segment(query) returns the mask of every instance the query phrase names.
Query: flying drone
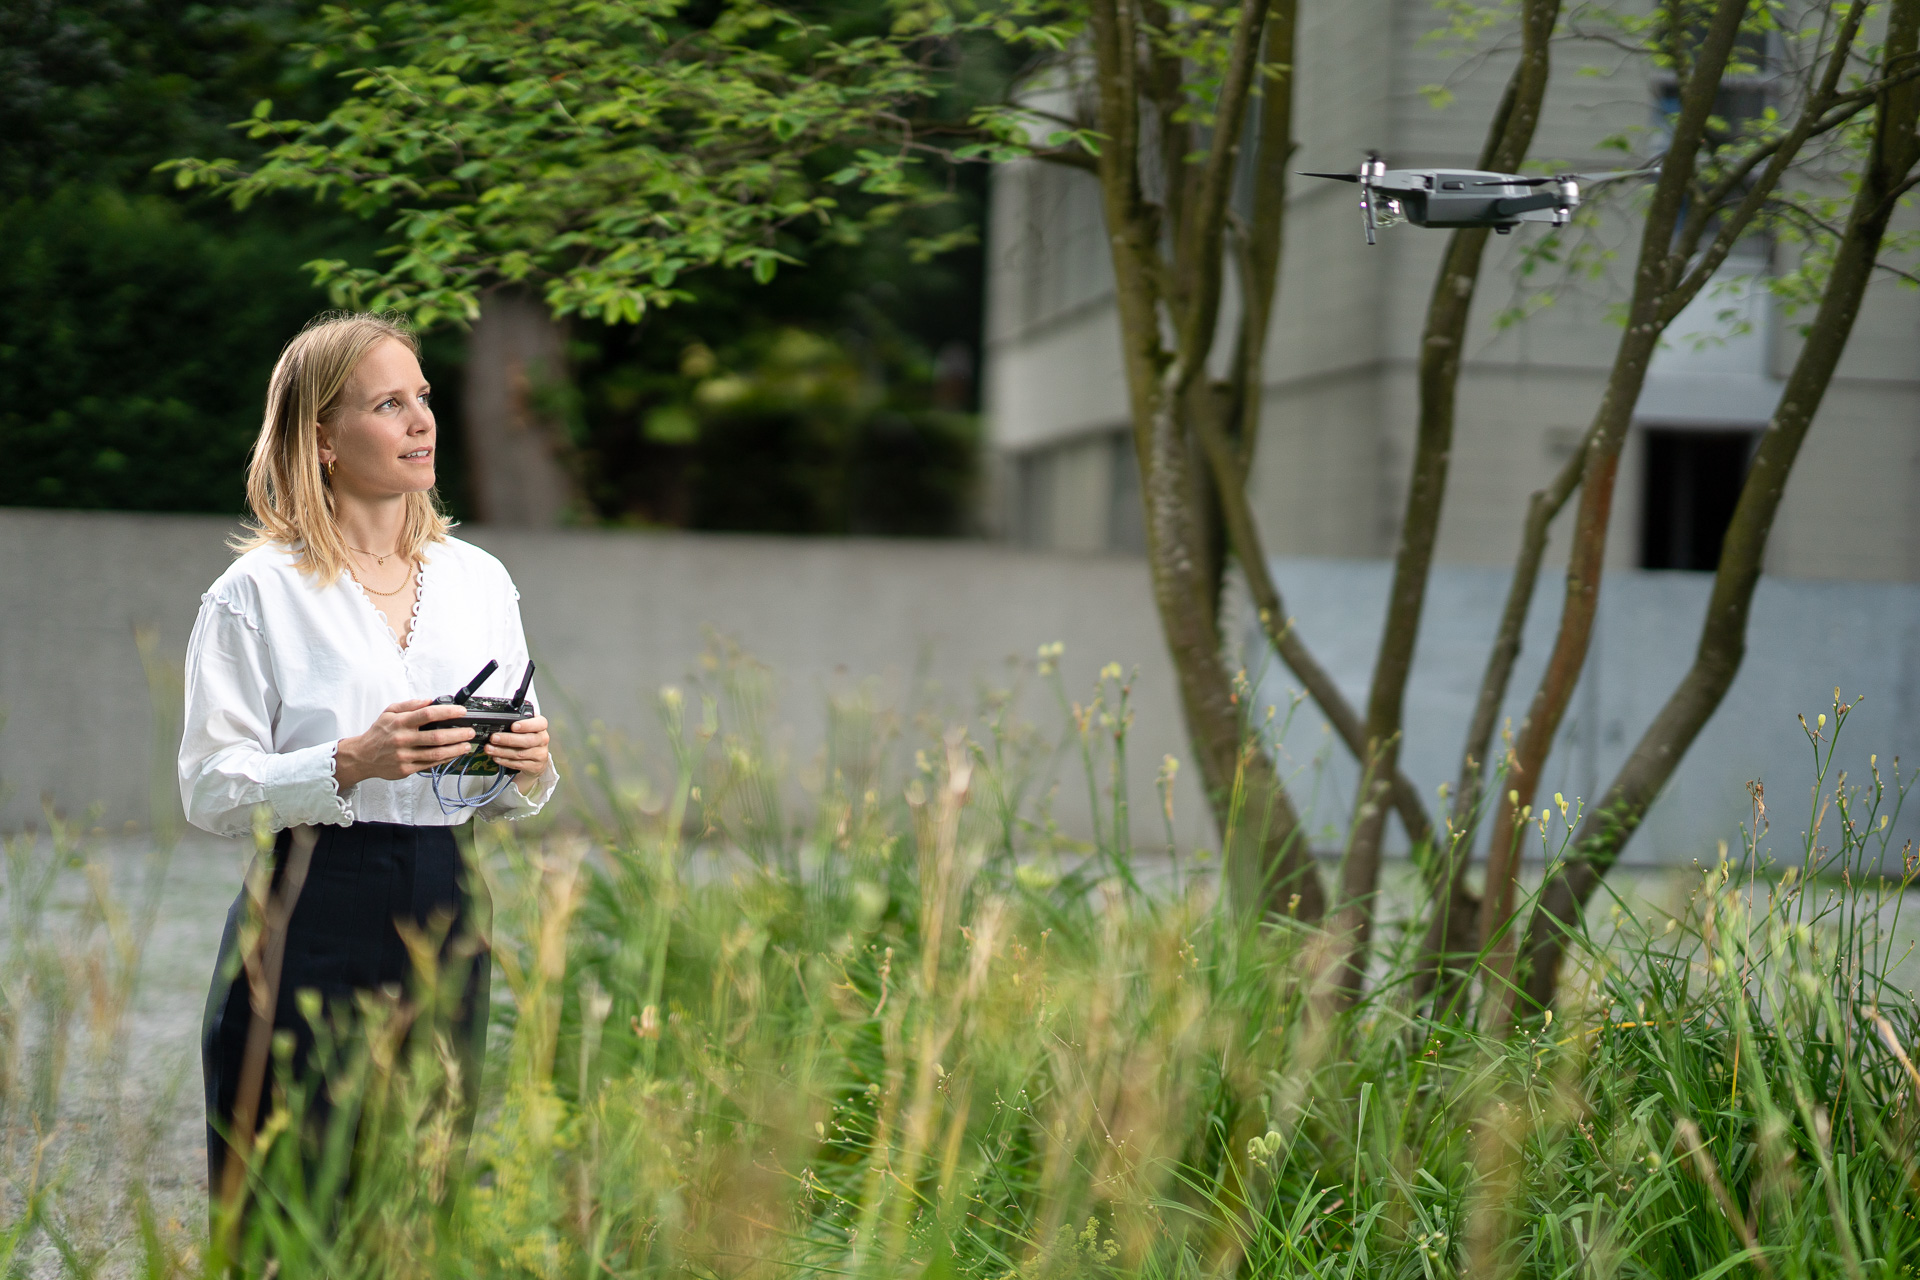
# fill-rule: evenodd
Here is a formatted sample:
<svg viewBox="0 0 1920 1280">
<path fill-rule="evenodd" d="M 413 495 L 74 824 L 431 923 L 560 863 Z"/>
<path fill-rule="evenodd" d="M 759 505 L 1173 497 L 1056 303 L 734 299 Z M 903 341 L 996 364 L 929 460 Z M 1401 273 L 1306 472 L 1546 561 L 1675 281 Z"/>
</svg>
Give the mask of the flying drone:
<svg viewBox="0 0 1920 1280">
<path fill-rule="evenodd" d="M 1360 187 L 1360 208 L 1367 244 L 1376 244 L 1376 230 L 1405 221 L 1424 227 L 1455 228 L 1487 227 L 1504 236 L 1521 222 L 1538 222 L 1563 227 L 1580 204 L 1584 187 L 1657 172 L 1657 167 L 1592 174 L 1567 173 L 1548 177 L 1446 169 L 1387 169 L 1378 152 L 1370 151 L 1356 173 L 1305 172 L 1301 175 L 1357 183 Z"/>
</svg>

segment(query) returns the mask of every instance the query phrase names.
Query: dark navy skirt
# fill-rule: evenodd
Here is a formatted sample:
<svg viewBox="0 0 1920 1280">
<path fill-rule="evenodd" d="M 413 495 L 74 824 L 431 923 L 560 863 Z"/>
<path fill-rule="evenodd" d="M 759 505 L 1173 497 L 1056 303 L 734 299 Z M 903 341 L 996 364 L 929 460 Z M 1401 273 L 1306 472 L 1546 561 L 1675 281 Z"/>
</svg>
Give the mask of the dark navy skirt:
<svg viewBox="0 0 1920 1280">
<path fill-rule="evenodd" d="M 490 962 L 478 938 L 486 923 L 477 911 L 454 828 L 366 822 L 321 828 L 289 924 L 272 1026 L 294 1036 L 292 1068 L 296 1081 L 312 1074 L 315 1031 L 297 1009 L 297 992 L 318 991 L 324 1007 L 335 1012 L 351 1011 L 357 991 L 407 991 L 415 970 L 395 922 L 405 922 L 431 935 L 446 929 L 441 955 L 447 965 L 465 965 L 464 986 L 452 1014 L 451 1038 L 460 1047 L 469 1118 L 485 1036 Z M 229 1147 L 226 1140 L 238 1099 L 253 1008 L 236 943 L 248 909 L 244 890 L 229 910 L 203 1022 L 203 1068 L 208 1126 L 209 1194 L 218 1197 Z M 293 833 L 283 829 L 274 848 L 272 893 L 280 893 Z M 270 1063 L 255 1110 L 256 1127 L 264 1123 L 272 1107 L 273 1073 Z M 324 1088 L 317 1088 L 309 1112 L 309 1128 L 331 1111 Z"/>
</svg>

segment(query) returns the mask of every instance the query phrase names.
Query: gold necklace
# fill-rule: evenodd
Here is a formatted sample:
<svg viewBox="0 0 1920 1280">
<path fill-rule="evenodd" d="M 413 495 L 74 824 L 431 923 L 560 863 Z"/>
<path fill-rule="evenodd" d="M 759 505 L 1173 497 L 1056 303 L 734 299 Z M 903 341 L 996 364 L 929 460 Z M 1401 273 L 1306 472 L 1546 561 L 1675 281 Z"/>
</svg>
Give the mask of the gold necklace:
<svg viewBox="0 0 1920 1280">
<path fill-rule="evenodd" d="M 413 572 L 409 573 L 400 586 L 391 591 L 380 591 L 369 586 L 349 567 L 350 574 L 361 587 L 370 594 L 387 598 L 397 596 L 404 592 L 414 577 Z"/>
<path fill-rule="evenodd" d="M 374 558 L 376 562 L 376 567 L 383 567 L 386 560 L 392 558 L 399 553 L 397 548 L 383 556 L 365 549 L 356 547 L 346 543 L 349 549 Z"/>
</svg>

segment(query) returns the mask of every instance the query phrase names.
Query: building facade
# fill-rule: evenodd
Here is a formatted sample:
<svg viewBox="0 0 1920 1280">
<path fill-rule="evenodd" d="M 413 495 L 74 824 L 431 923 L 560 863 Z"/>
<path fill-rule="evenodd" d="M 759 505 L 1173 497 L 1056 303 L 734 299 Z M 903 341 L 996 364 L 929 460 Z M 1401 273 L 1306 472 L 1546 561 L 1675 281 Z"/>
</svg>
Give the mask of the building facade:
<svg viewBox="0 0 1920 1280">
<path fill-rule="evenodd" d="M 1417 343 L 1445 232 L 1398 226 L 1365 245 L 1350 184 L 1295 178 L 1266 367 L 1262 429 L 1250 488 L 1272 556 L 1389 557 L 1397 536 L 1415 430 Z M 1096 180 L 1066 167 L 1023 161 L 994 175 L 984 395 L 997 479 L 988 520 L 1013 542 L 1050 549 L 1138 552 L 1143 536 L 1108 255 Z M 1598 223 L 1577 236 L 1611 263 L 1594 278 L 1560 278 L 1550 263 L 1523 279 L 1519 271 L 1539 226 L 1490 240 L 1471 321 L 1439 556 L 1441 564 L 1506 565 L 1517 548 L 1527 495 L 1551 479 L 1592 419 L 1612 359 L 1639 231 L 1633 191 L 1622 185 L 1595 207 Z M 1624 458 L 1608 553 L 1611 568 L 1709 570 L 1752 444 L 1776 403 L 1807 313 L 1788 314 L 1765 285 L 1768 273 L 1789 269 L 1793 247 L 1754 236 L 1674 326 L 1650 374 Z M 1875 283 L 1799 462 L 1768 549 L 1768 573 L 1801 578 L 1920 582 L 1920 516 L 1912 499 L 1920 473 L 1920 297 L 1888 276 Z M 1472 166 L 1512 62 L 1497 50 L 1470 52 L 1431 37 L 1441 18 L 1431 0 L 1345 0 L 1300 6 L 1295 169 L 1349 170 L 1373 147 L 1393 166 Z M 1579 170 L 1620 168 L 1624 156 L 1601 143 L 1626 135 L 1642 156 L 1657 151 L 1661 101 L 1670 89 L 1649 66 L 1601 43 L 1557 42 L 1552 86 L 1531 155 Z M 1771 91 L 1764 77 L 1730 89 L 1731 110 L 1759 110 Z"/>
</svg>

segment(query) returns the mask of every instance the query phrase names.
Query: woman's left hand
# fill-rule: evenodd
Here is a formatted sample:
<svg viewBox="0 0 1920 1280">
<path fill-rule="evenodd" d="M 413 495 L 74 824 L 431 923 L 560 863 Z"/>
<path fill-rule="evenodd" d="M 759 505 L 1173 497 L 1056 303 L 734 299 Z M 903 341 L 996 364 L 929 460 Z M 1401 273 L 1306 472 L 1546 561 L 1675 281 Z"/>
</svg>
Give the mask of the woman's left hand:
<svg viewBox="0 0 1920 1280">
<path fill-rule="evenodd" d="M 487 754 L 504 767 L 518 771 L 517 785 L 525 793 L 547 772 L 550 764 L 549 748 L 550 740 L 548 721 L 544 717 L 537 716 L 514 723 L 511 732 L 495 732 L 485 748 Z"/>
</svg>

